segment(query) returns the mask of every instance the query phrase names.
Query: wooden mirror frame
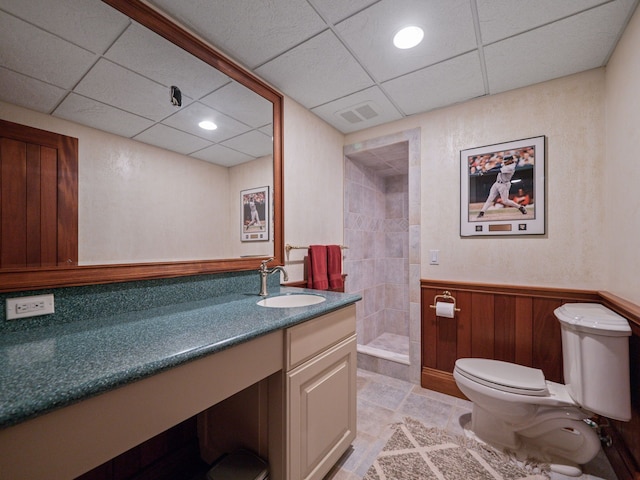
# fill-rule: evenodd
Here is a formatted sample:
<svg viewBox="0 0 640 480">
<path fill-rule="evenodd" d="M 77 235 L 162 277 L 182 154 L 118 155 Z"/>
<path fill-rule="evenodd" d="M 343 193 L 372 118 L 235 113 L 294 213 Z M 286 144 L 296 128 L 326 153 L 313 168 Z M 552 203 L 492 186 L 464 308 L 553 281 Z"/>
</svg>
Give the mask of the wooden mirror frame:
<svg viewBox="0 0 640 480">
<path fill-rule="evenodd" d="M 283 99 L 282 95 L 255 76 L 242 68 L 200 39 L 140 0 L 102 0 L 137 22 L 230 77 L 273 103 L 273 191 L 274 264 L 284 264 L 283 179 Z M 0 292 L 19 291 L 154 279 L 258 269 L 261 261 L 268 257 L 252 257 L 227 259 L 150 263 L 42 267 L 7 269 L 0 270 Z"/>
</svg>

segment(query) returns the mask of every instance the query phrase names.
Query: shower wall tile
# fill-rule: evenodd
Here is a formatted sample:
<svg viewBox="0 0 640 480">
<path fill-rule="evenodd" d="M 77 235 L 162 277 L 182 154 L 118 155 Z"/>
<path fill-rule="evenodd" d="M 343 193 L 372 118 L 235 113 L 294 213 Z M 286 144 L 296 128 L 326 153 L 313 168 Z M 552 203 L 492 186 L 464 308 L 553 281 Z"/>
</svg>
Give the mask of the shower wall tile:
<svg viewBox="0 0 640 480">
<path fill-rule="evenodd" d="M 398 335 L 409 336 L 410 331 L 408 317 L 408 311 L 404 310 L 398 310 L 387 308 L 384 312 L 385 316 L 384 325 L 384 332 L 393 333 Z"/>
<path fill-rule="evenodd" d="M 409 267 L 409 282 L 408 282 L 410 294 L 409 299 L 411 305 L 416 305 L 419 307 L 421 302 L 420 293 L 420 283 L 421 271 L 420 264 L 411 263 Z M 418 318 L 419 316 L 419 310 L 418 312 Z"/>
<path fill-rule="evenodd" d="M 416 265 L 419 267 L 421 262 L 420 253 L 421 244 L 420 243 L 420 225 L 411 225 L 409 228 L 409 263 L 412 265 Z"/>
<path fill-rule="evenodd" d="M 385 295 L 385 305 L 389 308 L 400 310 L 406 310 L 408 303 L 408 293 L 406 287 L 402 285 L 386 284 Z"/>
<path fill-rule="evenodd" d="M 391 258 L 404 258 L 408 253 L 408 246 L 405 246 L 405 242 L 408 238 L 408 236 L 401 232 L 386 232 L 385 245 L 386 257 Z"/>
</svg>

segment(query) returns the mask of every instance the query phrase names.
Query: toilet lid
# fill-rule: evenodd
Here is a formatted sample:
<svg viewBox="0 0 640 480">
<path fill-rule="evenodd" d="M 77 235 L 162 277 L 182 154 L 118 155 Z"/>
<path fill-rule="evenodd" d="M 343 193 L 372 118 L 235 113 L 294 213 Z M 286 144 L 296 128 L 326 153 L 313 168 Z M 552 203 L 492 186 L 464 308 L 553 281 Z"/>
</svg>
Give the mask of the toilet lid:
<svg viewBox="0 0 640 480">
<path fill-rule="evenodd" d="M 535 396 L 546 396 L 549 394 L 544 375 L 542 370 L 506 362 L 496 360 L 477 358 L 465 358 L 456 360 L 455 367 L 459 373 L 470 379 L 486 386 L 507 392 Z"/>
</svg>

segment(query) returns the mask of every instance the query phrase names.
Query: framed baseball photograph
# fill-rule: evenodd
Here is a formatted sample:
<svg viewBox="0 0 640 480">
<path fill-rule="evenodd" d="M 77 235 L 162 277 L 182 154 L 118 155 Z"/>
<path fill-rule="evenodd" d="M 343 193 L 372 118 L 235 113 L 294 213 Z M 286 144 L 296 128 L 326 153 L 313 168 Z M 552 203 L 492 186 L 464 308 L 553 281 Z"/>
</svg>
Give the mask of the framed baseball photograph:
<svg viewBox="0 0 640 480">
<path fill-rule="evenodd" d="M 269 187 L 265 186 L 241 191 L 241 213 L 242 217 L 241 234 L 241 241 L 245 242 L 262 241 L 269 241 L 270 226 L 269 219 L 270 206 Z"/>
<path fill-rule="evenodd" d="M 460 214 L 460 233 L 461 237 L 472 236 L 485 236 L 536 235 L 545 234 L 545 159 L 546 149 L 545 135 L 514 141 L 462 150 L 460 156 L 461 203 Z"/>
</svg>

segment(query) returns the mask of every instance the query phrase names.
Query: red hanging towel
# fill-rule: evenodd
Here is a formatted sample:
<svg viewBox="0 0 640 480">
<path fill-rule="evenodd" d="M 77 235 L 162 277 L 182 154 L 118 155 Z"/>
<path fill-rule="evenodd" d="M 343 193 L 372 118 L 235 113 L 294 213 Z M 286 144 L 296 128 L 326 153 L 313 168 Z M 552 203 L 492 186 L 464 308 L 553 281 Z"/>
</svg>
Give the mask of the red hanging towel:
<svg viewBox="0 0 640 480">
<path fill-rule="evenodd" d="M 328 245 L 327 250 L 328 278 L 329 288 L 335 290 L 342 290 L 344 285 L 342 274 L 342 248 L 338 245 Z"/>
<path fill-rule="evenodd" d="M 327 272 L 327 247 L 323 245 L 311 245 L 308 250 L 308 261 L 307 284 L 308 288 L 323 290 L 327 290 L 329 286 L 329 282 Z"/>
</svg>

